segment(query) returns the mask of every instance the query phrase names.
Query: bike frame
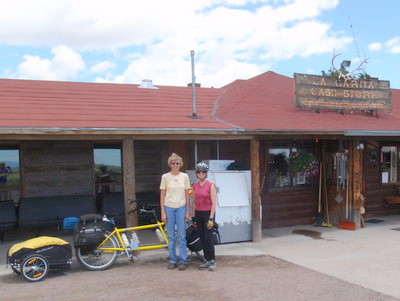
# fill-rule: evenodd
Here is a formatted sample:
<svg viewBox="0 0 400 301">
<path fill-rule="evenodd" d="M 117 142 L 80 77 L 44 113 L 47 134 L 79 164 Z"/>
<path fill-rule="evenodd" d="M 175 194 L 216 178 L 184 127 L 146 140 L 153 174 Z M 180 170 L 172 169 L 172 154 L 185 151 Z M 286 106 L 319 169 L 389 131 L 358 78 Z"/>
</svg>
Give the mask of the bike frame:
<svg viewBox="0 0 400 301">
<path fill-rule="evenodd" d="M 109 234 L 107 236 L 103 241 L 98 247 L 97 249 L 102 250 L 106 252 L 121 251 L 129 252 L 130 251 L 135 251 L 148 250 L 159 249 L 168 247 L 168 239 L 166 234 L 164 230 L 165 222 L 156 222 L 158 223 L 124 228 L 118 228 L 114 225 L 114 230 Z M 129 231 L 139 231 L 145 229 L 159 229 L 165 241 L 165 243 L 143 245 L 133 250 L 128 246 L 125 243 L 122 238 L 121 233 Z M 115 248 L 111 248 L 103 247 L 104 245 L 113 235 L 119 241 L 120 247 Z"/>
</svg>

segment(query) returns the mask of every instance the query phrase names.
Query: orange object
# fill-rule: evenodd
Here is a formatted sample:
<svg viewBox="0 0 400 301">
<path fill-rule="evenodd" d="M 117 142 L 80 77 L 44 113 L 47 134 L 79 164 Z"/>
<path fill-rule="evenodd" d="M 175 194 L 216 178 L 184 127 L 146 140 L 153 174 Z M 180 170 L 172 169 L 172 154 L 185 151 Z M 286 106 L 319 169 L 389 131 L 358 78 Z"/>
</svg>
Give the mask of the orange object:
<svg viewBox="0 0 400 301">
<path fill-rule="evenodd" d="M 339 221 L 338 226 L 338 228 L 342 229 L 351 230 L 356 230 L 356 224 L 354 222 L 344 221 Z"/>
</svg>

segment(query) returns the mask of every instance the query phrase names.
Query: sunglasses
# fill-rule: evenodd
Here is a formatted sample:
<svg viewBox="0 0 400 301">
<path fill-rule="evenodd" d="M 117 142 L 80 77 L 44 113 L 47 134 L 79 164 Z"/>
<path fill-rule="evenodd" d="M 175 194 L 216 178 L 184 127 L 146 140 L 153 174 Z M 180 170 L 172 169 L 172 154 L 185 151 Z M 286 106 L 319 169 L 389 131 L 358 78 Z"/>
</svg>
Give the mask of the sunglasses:
<svg viewBox="0 0 400 301">
<path fill-rule="evenodd" d="M 176 162 L 174 162 L 169 165 L 180 165 L 180 163 Z"/>
<path fill-rule="evenodd" d="M 200 170 L 195 172 L 198 174 L 198 173 L 202 173 L 206 174 L 207 172 L 208 171 Z"/>
</svg>

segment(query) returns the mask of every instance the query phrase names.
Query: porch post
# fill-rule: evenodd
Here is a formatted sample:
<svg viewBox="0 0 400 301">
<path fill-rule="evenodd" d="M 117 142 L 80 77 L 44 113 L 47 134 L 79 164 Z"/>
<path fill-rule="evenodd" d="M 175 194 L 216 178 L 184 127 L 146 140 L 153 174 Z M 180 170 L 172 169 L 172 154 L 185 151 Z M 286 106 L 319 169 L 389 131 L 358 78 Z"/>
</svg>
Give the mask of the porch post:
<svg viewBox="0 0 400 301">
<path fill-rule="evenodd" d="M 136 208 L 136 204 L 131 202 L 136 199 L 135 176 L 134 151 L 134 141 L 128 138 L 123 140 L 122 149 L 122 158 L 123 180 L 123 187 L 124 197 L 126 225 L 127 227 L 134 226 L 138 225 L 138 216 L 137 212 L 127 213 Z"/>
<path fill-rule="evenodd" d="M 253 242 L 261 242 L 262 238 L 262 232 L 260 208 L 261 205 L 260 200 L 260 153 L 259 155 L 260 149 L 260 144 L 258 139 L 252 139 L 250 145 L 250 156 L 251 178 L 251 187 L 252 209 L 252 238 Z"/>
<path fill-rule="evenodd" d="M 354 221 L 358 227 L 359 226 L 363 227 L 364 225 L 362 213 L 360 208 L 364 208 L 364 204 L 363 197 L 361 197 L 363 184 L 363 172 L 362 167 L 363 157 L 362 150 L 357 149 L 358 144 L 359 146 L 359 141 L 353 141 L 351 145 L 351 155 L 352 163 L 349 165 L 352 167 L 350 175 L 350 180 L 352 184 L 350 187 L 352 192 L 350 196 L 350 204 L 352 204 L 351 208 L 355 211 L 354 214 Z"/>
</svg>

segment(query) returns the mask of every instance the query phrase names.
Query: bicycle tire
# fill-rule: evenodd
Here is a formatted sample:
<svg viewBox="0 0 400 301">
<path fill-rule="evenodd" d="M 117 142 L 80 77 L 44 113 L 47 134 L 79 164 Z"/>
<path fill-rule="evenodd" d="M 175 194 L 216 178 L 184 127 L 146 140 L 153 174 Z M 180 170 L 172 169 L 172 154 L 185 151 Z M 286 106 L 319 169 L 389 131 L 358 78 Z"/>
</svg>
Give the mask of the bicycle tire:
<svg viewBox="0 0 400 301">
<path fill-rule="evenodd" d="M 41 255 L 28 255 L 23 261 L 21 265 L 21 273 L 25 280 L 29 281 L 30 282 L 36 282 L 42 280 L 48 274 L 49 270 L 49 263 L 47 259 L 43 256 Z"/>
<path fill-rule="evenodd" d="M 95 271 L 104 270 L 112 266 L 116 262 L 118 254 L 117 250 L 107 252 L 103 250 L 97 248 L 93 250 L 88 252 L 84 251 L 80 248 L 76 248 L 76 258 L 80 265 L 89 270 Z M 118 240 L 113 236 L 111 236 L 102 247 L 109 248 L 118 248 L 119 246 Z M 109 235 L 109 232 L 104 234 L 105 237 Z"/>
<path fill-rule="evenodd" d="M 21 273 L 20 270 L 19 270 L 16 268 L 12 266 L 11 265 L 11 269 L 14 270 L 12 271 L 18 275 L 22 274 Z"/>
</svg>

